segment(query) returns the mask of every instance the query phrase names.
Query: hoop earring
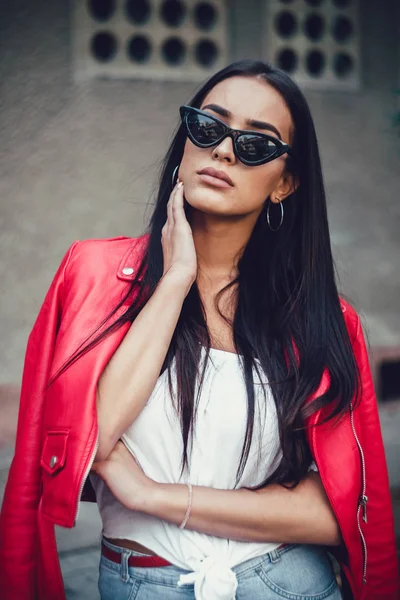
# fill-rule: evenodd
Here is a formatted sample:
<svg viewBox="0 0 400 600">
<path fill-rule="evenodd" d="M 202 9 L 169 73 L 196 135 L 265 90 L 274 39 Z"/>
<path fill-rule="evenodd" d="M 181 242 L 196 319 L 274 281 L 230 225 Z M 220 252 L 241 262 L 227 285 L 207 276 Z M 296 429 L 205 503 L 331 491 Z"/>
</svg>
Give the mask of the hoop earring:
<svg viewBox="0 0 400 600">
<path fill-rule="evenodd" d="M 174 187 L 175 183 L 175 178 L 180 166 L 180 164 L 178 164 L 175 168 L 172 175 L 172 188 Z"/>
<path fill-rule="evenodd" d="M 269 199 L 268 203 L 266 215 L 266 218 L 269 229 L 273 232 L 275 232 L 279 230 L 282 225 L 284 217 L 284 212 L 283 203 L 282 201 L 278 199 L 279 201 L 281 212 L 281 218 L 278 227 L 274 228 L 271 226 L 270 217 L 269 211 L 270 211 L 271 202 Z"/>
</svg>

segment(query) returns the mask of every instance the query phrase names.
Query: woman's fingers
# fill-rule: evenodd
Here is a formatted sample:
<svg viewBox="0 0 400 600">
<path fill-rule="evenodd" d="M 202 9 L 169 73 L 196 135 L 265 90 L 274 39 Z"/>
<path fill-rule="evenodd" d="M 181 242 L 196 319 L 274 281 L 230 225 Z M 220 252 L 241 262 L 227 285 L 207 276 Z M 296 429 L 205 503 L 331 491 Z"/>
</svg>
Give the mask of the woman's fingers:
<svg viewBox="0 0 400 600">
<path fill-rule="evenodd" d="M 162 244 L 164 268 L 164 274 L 170 271 L 176 273 L 188 279 L 192 283 L 195 279 L 197 271 L 197 259 L 190 225 L 186 218 L 184 207 L 184 195 L 182 182 L 179 182 L 171 192 L 167 207 L 167 219 L 162 231 L 162 235 L 161 240 Z"/>
<path fill-rule="evenodd" d="M 177 184 L 173 189 L 170 196 L 167 206 L 167 223 L 173 226 L 174 224 L 174 212 L 173 208 L 174 200 L 177 190 L 179 184 Z"/>
<path fill-rule="evenodd" d="M 168 224 L 169 225 L 173 226 L 174 222 L 174 219 L 172 211 L 172 207 L 173 197 L 174 191 L 173 191 L 170 196 L 169 200 L 167 204 L 167 219 L 166 224 L 168 228 Z"/>
<path fill-rule="evenodd" d="M 187 220 L 184 212 L 184 197 L 183 186 L 182 182 L 178 185 L 173 201 L 173 212 L 174 220 L 177 224 Z"/>
<path fill-rule="evenodd" d="M 178 181 L 171 193 L 167 205 L 167 220 L 165 225 L 167 230 L 169 226 L 174 226 L 177 220 L 182 220 L 186 221 L 186 218 L 184 210 L 184 203 L 183 182 Z"/>
</svg>

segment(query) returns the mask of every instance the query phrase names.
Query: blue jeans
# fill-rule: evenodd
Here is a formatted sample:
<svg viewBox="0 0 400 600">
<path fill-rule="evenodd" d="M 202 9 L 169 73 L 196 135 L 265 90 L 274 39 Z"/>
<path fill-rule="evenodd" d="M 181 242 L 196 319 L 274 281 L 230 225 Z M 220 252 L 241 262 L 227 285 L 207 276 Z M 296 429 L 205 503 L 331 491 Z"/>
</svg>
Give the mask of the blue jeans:
<svg viewBox="0 0 400 600">
<path fill-rule="evenodd" d="M 342 600 L 329 557 L 323 547 L 307 545 L 288 545 L 258 557 L 245 561 L 232 569 L 236 575 L 238 582 L 235 600 L 278 600 L 283 598 L 287 600 Z M 99 569 L 99 588 L 101 600 L 153 600 L 159 598 L 163 600 L 194 600 L 194 587 L 192 583 L 178 588 L 177 583 L 181 575 L 189 572 L 174 566 L 152 568 L 130 567 L 126 564 L 130 554 L 137 555 L 137 553 L 124 549 L 103 540 L 106 545 L 124 556 L 120 565 L 102 556 Z"/>
</svg>

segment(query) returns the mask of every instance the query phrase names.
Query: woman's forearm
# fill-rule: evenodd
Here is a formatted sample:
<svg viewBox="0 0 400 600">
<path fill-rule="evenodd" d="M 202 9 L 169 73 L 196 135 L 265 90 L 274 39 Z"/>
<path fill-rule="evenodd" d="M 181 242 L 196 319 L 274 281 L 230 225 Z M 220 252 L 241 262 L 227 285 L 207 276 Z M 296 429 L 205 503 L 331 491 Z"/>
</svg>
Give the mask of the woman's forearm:
<svg viewBox="0 0 400 600">
<path fill-rule="evenodd" d="M 138 315 L 105 369 L 99 381 L 97 397 L 97 406 L 99 430 L 99 445 L 95 460 L 104 460 L 109 454 L 122 434 L 136 418 L 146 403 L 157 381 L 164 361 L 181 311 L 182 305 L 190 287 L 190 282 L 176 275 L 166 274 L 160 282 L 155 292 Z"/>
<path fill-rule="evenodd" d="M 192 510 L 186 528 L 218 537 L 251 542 L 302 543 L 330 545 L 339 545 L 341 541 L 340 530 L 324 490 L 318 474 L 310 472 L 295 489 L 289 490 L 275 483 L 257 491 L 242 489 L 229 491 L 197 486 L 193 486 Z M 188 489 L 186 485 L 159 484 L 147 498 L 143 511 L 178 525 L 182 522 L 188 503 Z"/>
</svg>

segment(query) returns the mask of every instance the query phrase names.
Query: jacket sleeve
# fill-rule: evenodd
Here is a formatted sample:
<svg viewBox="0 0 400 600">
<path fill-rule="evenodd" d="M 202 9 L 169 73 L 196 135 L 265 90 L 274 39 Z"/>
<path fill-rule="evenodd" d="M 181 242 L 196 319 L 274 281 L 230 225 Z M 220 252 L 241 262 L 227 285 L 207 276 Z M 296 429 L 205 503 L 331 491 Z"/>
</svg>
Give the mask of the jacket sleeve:
<svg viewBox="0 0 400 600">
<path fill-rule="evenodd" d="M 6 486 L 0 520 L 0 600 L 34 600 L 37 596 L 37 576 L 38 534 L 37 514 L 40 497 L 40 473 L 41 433 L 45 393 L 44 391 L 48 381 L 56 338 L 62 313 L 64 280 L 66 268 L 77 241 L 70 248 L 64 257 L 50 286 L 28 340 L 24 364 L 15 451 Z"/>
<path fill-rule="evenodd" d="M 356 335 L 352 344 L 360 373 L 361 385 L 361 400 L 359 406 L 355 411 L 358 415 L 361 441 L 365 460 L 367 507 L 367 522 L 361 521 L 362 530 L 366 541 L 367 555 L 366 591 L 365 600 L 399 600 L 399 577 L 394 529 L 394 523 L 389 486 L 389 481 L 378 411 L 365 340 L 359 317 L 358 319 Z"/>
</svg>

